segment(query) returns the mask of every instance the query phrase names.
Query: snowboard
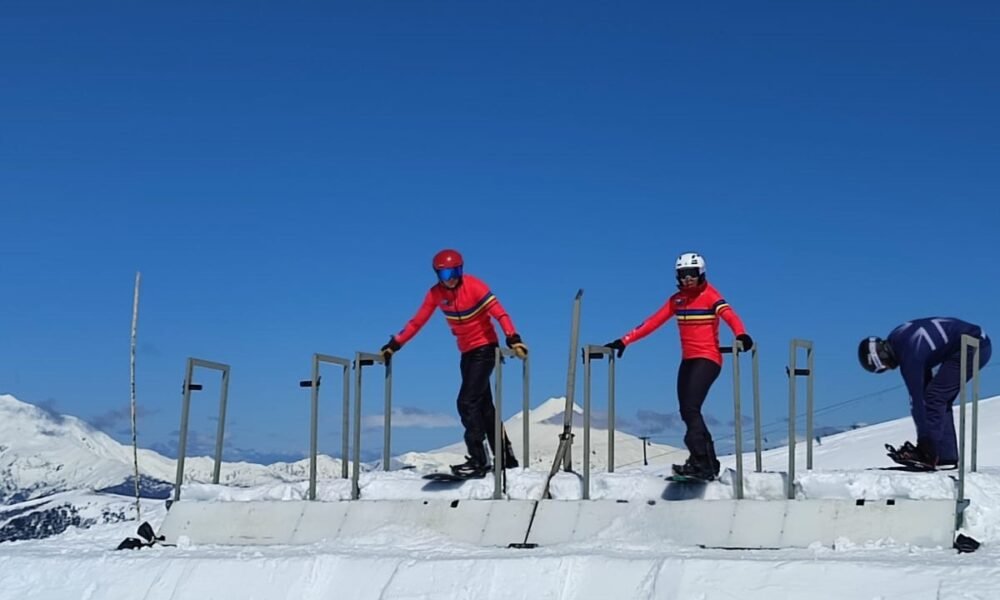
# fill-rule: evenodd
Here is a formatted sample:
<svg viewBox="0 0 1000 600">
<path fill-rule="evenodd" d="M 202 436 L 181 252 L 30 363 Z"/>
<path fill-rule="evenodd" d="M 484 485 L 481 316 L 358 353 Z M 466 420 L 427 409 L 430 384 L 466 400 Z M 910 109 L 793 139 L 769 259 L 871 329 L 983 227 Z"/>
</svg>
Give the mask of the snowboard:
<svg viewBox="0 0 1000 600">
<path fill-rule="evenodd" d="M 436 472 L 423 475 L 423 479 L 432 481 L 445 482 L 459 482 L 471 479 L 481 479 L 485 477 L 488 472 L 484 472 L 471 475 L 459 475 L 452 472 Z"/>
<path fill-rule="evenodd" d="M 674 474 L 666 477 L 665 479 L 668 481 L 680 483 L 685 483 L 706 484 L 713 480 L 689 476 Z"/>
</svg>

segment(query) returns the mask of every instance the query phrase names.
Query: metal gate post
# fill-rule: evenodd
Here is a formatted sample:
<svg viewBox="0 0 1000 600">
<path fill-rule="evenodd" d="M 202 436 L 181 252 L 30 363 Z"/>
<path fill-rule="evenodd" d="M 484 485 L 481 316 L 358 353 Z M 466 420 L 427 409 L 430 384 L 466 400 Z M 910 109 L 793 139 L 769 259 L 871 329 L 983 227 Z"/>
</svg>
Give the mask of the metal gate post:
<svg viewBox="0 0 1000 600">
<path fill-rule="evenodd" d="M 967 502 L 964 495 L 965 481 L 965 458 L 967 378 L 969 370 L 968 360 L 970 348 L 973 354 L 972 377 L 973 384 L 972 399 L 972 413 L 970 459 L 970 471 L 977 472 L 978 411 L 980 368 L 980 339 L 963 333 L 961 339 L 960 362 L 960 385 L 959 437 L 958 446 L 959 451 L 958 464 L 958 506 L 956 514 L 956 527 L 962 527 L 962 515 Z"/>
<path fill-rule="evenodd" d="M 724 354 L 731 353 L 733 357 L 734 415 L 735 431 L 736 479 L 734 486 L 736 499 L 744 499 L 743 478 L 743 443 L 741 395 L 741 377 L 740 354 L 745 352 L 740 341 L 734 340 L 732 346 L 720 347 L 720 352 Z M 757 472 L 761 472 L 761 461 L 760 408 L 757 349 L 756 345 L 751 350 L 752 364 L 755 446 L 756 467 Z"/>
<path fill-rule="evenodd" d="M 505 358 L 517 358 L 513 350 L 497 347 L 495 353 L 495 365 L 494 369 L 495 387 L 494 399 L 495 409 L 494 438 L 495 445 L 493 454 L 494 474 L 494 499 L 501 499 L 504 490 L 505 462 L 505 449 L 508 439 L 503 424 L 502 412 L 503 394 L 503 367 Z M 522 360 L 522 397 L 523 437 L 524 454 L 521 460 L 528 461 L 528 435 L 529 385 L 528 356 Z"/>
<path fill-rule="evenodd" d="M 343 367 L 343 389 L 341 451 L 342 477 L 346 479 L 348 475 L 349 448 L 348 443 L 350 427 L 349 416 L 349 394 L 351 361 L 347 359 L 318 353 L 314 353 L 312 360 L 311 379 L 299 381 L 299 386 L 311 388 L 310 458 L 310 473 L 309 500 L 315 500 L 316 496 L 317 463 L 318 445 L 318 424 L 319 390 L 321 383 L 321 377 L 319 371 L 321 362 L 339 365 Z"/>
<path fill-rule="evenodd" d="M 188 358 L 186 364 L 182 404 L 176 477 L 173 501 L 179 500 L 182 486 L 186 452 L 191 392 L 201 390 L 204 386 L 192 382 L 194 368 L 198 367 L 211 369 L 220 371 L 222 376 L 215 455 L 213 474 L 213 483 L 218 484 L 220 479 L 226 410 L 227 405 L 230 365 L 194 358 Z"/>
<path fill-rule="evenodd" d="M 362 371 L 363 367 L 379 363 L 385 366 L 384 417 L 383 471 L 390 471 L 391 425 L 391 361 L 387 361 L 378 353 L 356 352 L 354 361 L 355 375 L 355 400 L 354 429 L 353 465 L 352 482 L 352 499 L 358 499 L 360 495 L 359 481 L 360 465 L 361 411 L 362 396 Z"/>
<path fill-rule="evenodd" d="M 590 471 L 591 403 L 591 360 L 600 360 L 605 356 L 609 356 L 608 388 L 608 472 L 614 472 L 615 398 L 614 394 L 615 384 L 614 369 L 615 365 L 614 356 L 615 350 L 601 345 L 585 345 L 583 349 L 584 375 L 584 385 L 583 428 L 584 432 L 583 451 L 583 499 L 590 499 Z"/>
<path fill-rule="evenodd" d="M 813 429 L 812 424 L 813 402 L 813 375 L 814 371 L 813 352 L 813 342 L 808 340 L 792 339 L 789 346 L 789 366 L 785 368 L 789 381 L 789 441 L 788 474 L 786 485 L 786 494 L 788 499 L 794 499 L 795 463 L 796 427 L 796 378 L 802 376 L 807 377 L 807 405 L 806 409 L 807 429 L 807 471 L 812 469 L 812 441 Z M 807 353 L 807 369 L 801 369 L 797 368 L 797 348 L 804 348 Z"/>
</svg>

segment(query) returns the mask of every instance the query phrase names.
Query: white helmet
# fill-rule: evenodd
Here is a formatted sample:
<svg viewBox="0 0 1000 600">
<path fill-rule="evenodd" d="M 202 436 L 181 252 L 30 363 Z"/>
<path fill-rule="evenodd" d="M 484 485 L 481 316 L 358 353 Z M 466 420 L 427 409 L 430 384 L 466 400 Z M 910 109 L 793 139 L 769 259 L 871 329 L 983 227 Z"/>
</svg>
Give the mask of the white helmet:
<svg viewBox="0 0 1000 600">
<path fill-rule="evenodd" d="M 693 268 L 697 268 L 700 277 L 704 277 L 706 269 L 706 264 L 704 258 L 699 254 L 692 252 L 679 255 L 674 268 L 677 270 Z"/>
</svg>

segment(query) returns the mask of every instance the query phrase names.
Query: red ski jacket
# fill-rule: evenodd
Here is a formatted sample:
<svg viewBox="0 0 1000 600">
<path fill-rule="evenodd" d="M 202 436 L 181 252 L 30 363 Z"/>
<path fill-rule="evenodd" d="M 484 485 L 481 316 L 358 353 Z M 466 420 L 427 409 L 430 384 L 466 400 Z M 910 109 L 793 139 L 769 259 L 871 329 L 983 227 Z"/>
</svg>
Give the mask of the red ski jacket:
<svg viewBox="0 0 1000 600">
<path fill-rule="evenodd" d="M 401 346 L 414 337 L 430 318 L 436 308 L 440 308 L 457 340 L 459 350 L 463 353 L 485 345 L 498 343 L 498 339 L 490 317 L 496 319 L 507 336 L 514 334 L 516 330 L 505 310 L 485 283 L 476 277 L 465 274 L 457 287 L 450 289 L 439 283 L 432 287 L 426 295 L 420 308 L 414 316 L 394 338 Z"/>
<path fill-rule="evenodd" d="M 645 321 L 621 338 L 623 343 L 627 346 L 645 337 L 660 327 L 672 316 L 677 315 L 683 359 L 705 358 L 722 365 L 722 358 L 719 348 L 719 318 L 724 319 L 736 336 L 746 333 L 743 323 L 734 311 L 715 288 L 706 282 L 694 288 L 683 289 L 672 295 L 664 305 Z"/>
</svg>

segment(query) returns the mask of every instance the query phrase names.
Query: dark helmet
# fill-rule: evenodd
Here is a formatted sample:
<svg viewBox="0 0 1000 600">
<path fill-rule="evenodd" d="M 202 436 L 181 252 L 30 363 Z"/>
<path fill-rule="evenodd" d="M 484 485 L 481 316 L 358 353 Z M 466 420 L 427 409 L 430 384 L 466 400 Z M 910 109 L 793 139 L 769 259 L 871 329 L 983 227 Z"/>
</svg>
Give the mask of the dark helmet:
<svg viewBox="0 0 1000 600">
<path fill-rule="evenodd" d="M 873 336 L 862 339 L 858 348 L 858 356 L 861 366 L 868 371 L 874 373 L 880 373 L 896 367 L 895 357 L 891 347 L 888 342 L 878 337 Z"/>
<path fill-rule="evenodd" d="M 432 261 L 432 266 L 438 276 L 439 280 L 443 282 L 453 279 L 459 279 L 462 275 L 464 262 L 462 256 L 458 251 L 451 249 L 446 249 L 436 253 Z"/>
</svg>

